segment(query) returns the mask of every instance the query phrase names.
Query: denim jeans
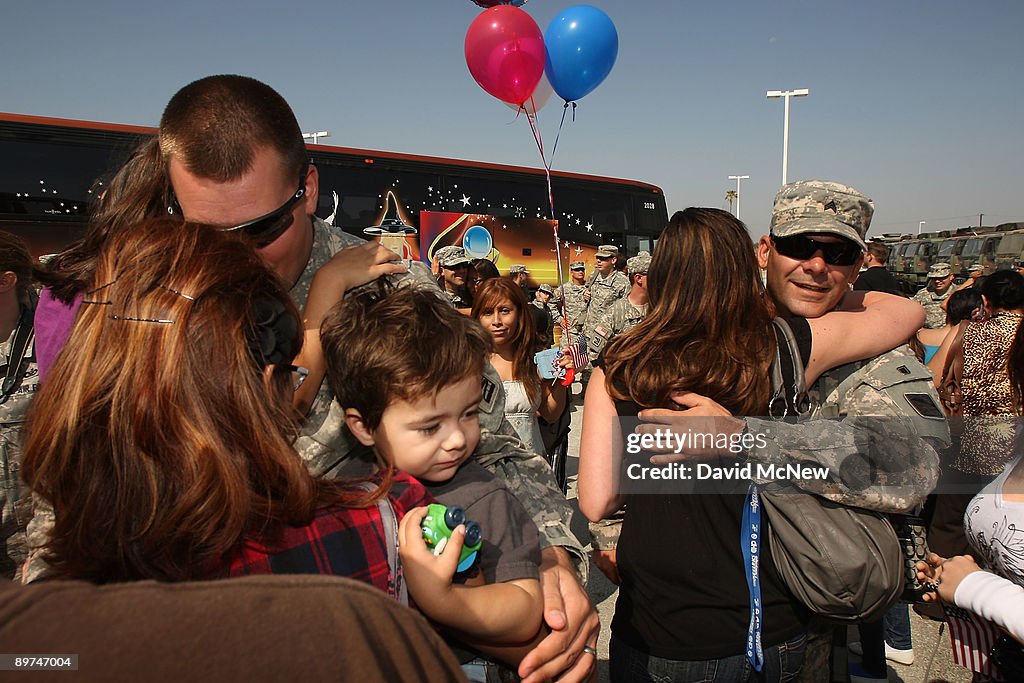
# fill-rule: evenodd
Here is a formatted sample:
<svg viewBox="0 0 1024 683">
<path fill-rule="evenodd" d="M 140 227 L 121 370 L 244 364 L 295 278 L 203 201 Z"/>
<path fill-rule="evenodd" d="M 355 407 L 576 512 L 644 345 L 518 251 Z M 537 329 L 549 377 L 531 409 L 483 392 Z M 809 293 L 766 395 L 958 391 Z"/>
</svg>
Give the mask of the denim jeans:
<svg viewBox="0 0 1024 683">
<path fill-rule="evenodd" d="M 610 648 L 610 672 L 613 683 L 628 682 L 677 683 L 709 683 L 715 681 L 726 683 L 754 681 L 761 683 L 771 683 L 795 680 L 802 665 L 807 636 L 801 635 L 789 641 L 764 649 L 764 664 L 760 673 L 754 670 L 744 654 L 713 660 L 672 660 L 649 655 L 633 648 L 612 634 Z"/>
<path fill-rule="evenodd" d="M 887 669 L 884 647 L 887 642 L 891 648 L 904 650 L 912 649 L 911 630 L 908 607 L 906 603 L 897 603 L 886 612 L 882 620 L 858 624 L 862 650 L 862 666 L 871 675 L 884 676 Z"/>
</svg>

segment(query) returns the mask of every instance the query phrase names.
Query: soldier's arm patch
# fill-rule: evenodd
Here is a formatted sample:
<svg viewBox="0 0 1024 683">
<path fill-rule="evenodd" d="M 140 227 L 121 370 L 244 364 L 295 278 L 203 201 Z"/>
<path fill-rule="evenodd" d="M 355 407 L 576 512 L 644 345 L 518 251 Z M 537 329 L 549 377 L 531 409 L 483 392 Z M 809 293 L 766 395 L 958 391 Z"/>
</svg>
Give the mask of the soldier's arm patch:
<svg viewBox="0 0 1024 683">
<path fill-rule="evenodd" d="M 904 398 L 919 415 L 926 418 L 945 420 L 945 414 L 939 405 L 937 404 L 932 396 L 926 393 L 904 393 Z"/>
<path fill-rule="evenodd" d="M 593 330 L 594 334 L 589 337 L 588 346 L 588 350 L 594 353 L 599 353 L 605 346 L 611 334 L 611 330 L 603 324 L 597 324 Z"/>
<path fill-rule="evenodd" d="M 498 394 L 498 387 L 496 383 L 485 375 L 482 379 L 482 397 L 480 405 L 480 409 L 484 412 L 489 414 L 493 412 L 495 406 L 496 398 Z"/>
</svg>

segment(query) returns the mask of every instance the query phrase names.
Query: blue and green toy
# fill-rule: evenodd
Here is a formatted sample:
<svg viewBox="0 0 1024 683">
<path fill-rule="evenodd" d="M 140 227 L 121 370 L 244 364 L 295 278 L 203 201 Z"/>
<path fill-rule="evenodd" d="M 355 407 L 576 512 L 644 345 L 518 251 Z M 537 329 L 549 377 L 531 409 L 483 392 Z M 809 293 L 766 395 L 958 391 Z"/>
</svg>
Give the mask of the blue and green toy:
<svg viewBox="0 0 1024 683">
<path fill-rule="evenodd" d="M 457 572 L 463 572 L 467 570 L 474 564 L 482 543 L 482 530 L 476 522 L 467 520 L 463 509 L 456 506 L 448 507 L 438 503 L 428 505 L 428 512 L 422 521 L 421 527 L 425 543 L 438 554 L 443 551 L 453 530 L 461 524 L 465 525 L 465 535 L 464 542 L 461 552 Z"/>
</svg>

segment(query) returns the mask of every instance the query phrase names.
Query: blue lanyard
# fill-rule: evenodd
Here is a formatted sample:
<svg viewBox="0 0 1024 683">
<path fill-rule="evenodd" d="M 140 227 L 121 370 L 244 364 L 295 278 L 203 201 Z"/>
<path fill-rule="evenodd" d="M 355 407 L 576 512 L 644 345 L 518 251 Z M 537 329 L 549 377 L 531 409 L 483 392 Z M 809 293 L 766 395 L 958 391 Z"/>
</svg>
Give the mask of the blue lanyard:
<svg viewBox="0 0 1024 683">
<path fill-rule="evenodd" d="M 740 539 L 750 600 L 750 620 L 747 637 L 746 656 L 754 670 L 761 672 L 764 660 L 762 641 L 762 602 L 759 578 L 759 555 L 761 540 L 760 526 L 761 520 L 760 497 L 755 483 L 751 482 L 745 500 Z"/>
</svg>

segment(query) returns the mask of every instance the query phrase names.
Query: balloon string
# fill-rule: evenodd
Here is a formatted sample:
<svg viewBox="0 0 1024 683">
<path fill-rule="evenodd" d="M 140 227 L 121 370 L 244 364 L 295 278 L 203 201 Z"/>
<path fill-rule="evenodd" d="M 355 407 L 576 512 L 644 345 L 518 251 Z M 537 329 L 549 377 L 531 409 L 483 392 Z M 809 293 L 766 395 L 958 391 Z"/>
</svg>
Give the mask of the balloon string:
<svg viewBox="0 0 1024 683">
<path fill-rule="evenodd" d="M 539 151 L 544 169 L 548 193 L 549 204 L 556 258 L 556 276 L 562 290 L 562 309 L 563 331 L 567 336 L 570 344 L 572 343 L 571 333 L 568 329 L 565 290 L 563 279 L 563 272 L 561 260 L 560 241 L 558 233 L 558 222 L 555 215 L 551 177 L 551 162 L 546 158 L 541 134 L 536 122 L 536 108 L 534 116 L 526 115 Z M 563 111 L 563 124 L 564 122 L 564 109 Z M 559 133 L 562 129 L 560 124 Z"/>
<path fill-rule="evenodd" d="M 567 101 L 564 106 L 561 119 L 552 150 L 550 161 L 548 165 L 549 171 L 554 158 L 561 132 L 564 125 L 566 114 L 570 103 Z M 573 119 L 574 121 L 575 109 L 575 102 L 572 103 L 573 109 Z"/>
</svg>

